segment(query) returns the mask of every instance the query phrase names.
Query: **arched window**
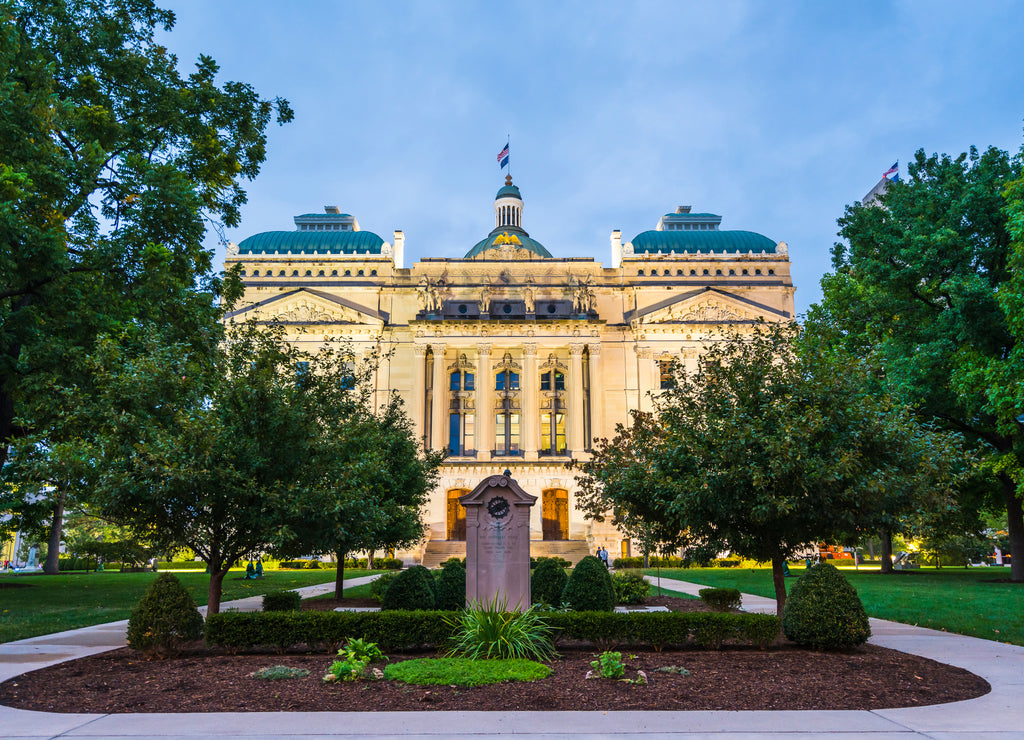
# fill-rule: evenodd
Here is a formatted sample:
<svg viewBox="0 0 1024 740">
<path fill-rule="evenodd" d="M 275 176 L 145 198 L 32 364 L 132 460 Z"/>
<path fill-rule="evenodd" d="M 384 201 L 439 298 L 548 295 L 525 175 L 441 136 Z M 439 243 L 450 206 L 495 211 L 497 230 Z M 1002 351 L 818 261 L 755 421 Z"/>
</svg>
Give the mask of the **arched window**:
<svg viewBox="0 0 1024 740">
<path fill-rule="evenodd" d="M 495 377 L 496 404 L 495 411 L 495 437 L 494 454 L 499 456 L 518 455 L 520 451 L 520 419 L 518 399 L 520 384 L 519 373 L 514 370 L 511 355 L 506 353 L 502 367 Z"/>
<path fill-rule="evenodd" d="M 449 375 L 450 408 L 449 419 L 449 449 L 452 455 L 465 456 L 474 454 L 474 437 L 475 417 L 471 404 L 472 393 L 474 389 L 474 374 L 462 368 L 467 363 L 463 354 L 457 367 Z"/>
<path fill-rule="evenodd" d="M 565 374 L 556 366 L 543 368 L 540 377 L 540 388 L 542 395 L 540 415 L 541 429 L 539 455 L 566 455 L 566 413 Z"/>
</svg>

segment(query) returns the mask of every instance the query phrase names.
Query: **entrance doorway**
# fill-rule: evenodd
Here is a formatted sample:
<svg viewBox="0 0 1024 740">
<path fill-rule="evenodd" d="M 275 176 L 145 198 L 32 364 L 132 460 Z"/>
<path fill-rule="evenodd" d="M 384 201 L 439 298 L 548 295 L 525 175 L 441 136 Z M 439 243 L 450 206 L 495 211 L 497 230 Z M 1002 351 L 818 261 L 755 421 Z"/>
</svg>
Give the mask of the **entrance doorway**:
<svg viewBox="0 0 1024 740">
<path fill-rule="evenodd" d="M 466 541 L 466 510 L 458 501 L 459 498 L 469 493 L 469 489 L 449 489 L 447 493 L 447 540 L 452 541 Z"/>
<path fill-rule="evenodd" d="M 568 540 L 568 491 L 564 489 L 547 489 L 542 492 L 542 540 Z"/>
</svg>

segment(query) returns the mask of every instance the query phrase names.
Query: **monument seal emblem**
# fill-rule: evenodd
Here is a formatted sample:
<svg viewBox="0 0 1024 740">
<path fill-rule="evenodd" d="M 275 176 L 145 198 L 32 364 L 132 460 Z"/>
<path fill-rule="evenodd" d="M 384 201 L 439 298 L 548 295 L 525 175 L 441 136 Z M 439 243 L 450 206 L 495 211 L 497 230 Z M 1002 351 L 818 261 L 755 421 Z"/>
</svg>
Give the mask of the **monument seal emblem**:
<svg viewBox="0 0 1024 740">
<path fill-rule="evenodd" d="M 510 511 L 510 506 L 508 500 L 501 496 L 495 496 L 486 503 L 486 508 L 489 514 L 496 519 L 501 519 L 509 515 Z"/>
</svg>

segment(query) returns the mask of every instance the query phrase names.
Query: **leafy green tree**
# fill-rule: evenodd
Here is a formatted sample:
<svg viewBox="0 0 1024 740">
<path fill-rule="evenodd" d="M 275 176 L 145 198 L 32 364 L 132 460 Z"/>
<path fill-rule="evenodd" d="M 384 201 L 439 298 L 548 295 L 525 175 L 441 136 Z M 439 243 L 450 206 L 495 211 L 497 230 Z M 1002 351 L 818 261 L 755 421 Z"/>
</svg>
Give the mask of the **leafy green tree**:
<svg viewBox="0 0 1024 740">
<path fill-rule="evenodd" d="M 343 593 L 344 561 L 347 554 L 355 551 L 409 547 L 423 538 L 421 511 L 437 482 L 443 453 L 421 451 L 399 395 L 393 393 L 379 409 L 373 410 L 372 372 L 376 362 L 375 358 L 355 368 L 346 351 L 326 347 L 312 359 L 305 384 L 316 429 L 310 460 L 303 470 L 303 484 L 287 508 L 289 515 L 274 550 L 285 556 L 333 554 L 337 560 L 336 598 Z"/>
<path fill-rule="evenodd" d="M 823 278 L 823 301 L 809 314 L 809 331 L 825 334 L 844 350 L 867 358 L 881 391 L 912 407 L 917 415 L 962 434 L 981 451 L 977 473 L 992 477 L 991 488 L 1007 513 L 1012 553 L 1024 553 L 1024 512 L 1021 505 L 1022 478 L 1019 463 L 1024 445 L 1024 427 L 1018 420 L 1024 409 L 1020 378 L 1024 376 L 1020 343 L 1022 298 L 1021 257 L 1013 250 L 1008 215 L 1020 229 L 1022 160 L 992 147 L 981 154 L 974 147 L 955 158 L 917 152 L 906 181 L 891 184 L 878 206 L 851 205 L 839 221 L 841 241 L 833 250 L 834 273 Z M 1024 557 L 1014 557 L 1010 579 L 1024 582 Z"/>
<path fill-rule="evenodd" d="M 116 362 L 116 353 L 99 364 L 109 374 L 100 385 L 110 394 L 103 402 L 115 412 L 103 420 L 91 459 L 97 463 L 94 495 L 102 514 L 161 547 L 188 546 L 210 567 L 208 613 L 218 613 L 223 579 L 233 562 L 251 553 L 268 550 L 284 518 L 282 507 L 301 497 L 302 469 L 309 462 L 316 437 L 302 376 L 295 371 L 303 356 L 282 338 L 280 331 L 268 331 L 251 324 L 231 326 L 227 341 L 212 358 L 195 358 L 177 347 L 155 346 L 147 357 Z"/>
<path fill-rule="evenodd" d="M 171 30 L 175 16 L 148 0 L 0 0 L 0 316 L 0 466 L 5 461 L 10 441 L 26 434 L 49 436 L 68 400 L 53 389 L 90 388 L 87 358 L 102 334 L 136 342 L 153 330 L 172 342 L 196 345 L 208 340 L 220 313 L 213 298 L 224 286 L 211 276 L 212 252 L 201 246 L 207 223 L 236 226 L 245 194 L 239 182 L 255 177 L 265 157 L 265 131 L 274 115 L 282 124 L 293 116 L 286 100 L 263 100 L 250 86 L 237 82 L 217 83 L 218 65 L 202 55 L 190 75 L 180 73 L 178 59 L 154 38 L 158 30 Z"/>
<path fill-rule="evenodd" d="M 590 461 L 580 464 L 580 506 L 589 518 L 603 517 L 610 509 L 619 517 L 637 517 L 651 524 L 659 541 L 681 541 L 691 559 L 706 560 L 725 550 L 772 565 L 779 614 L 785 603 L 783 561 L 818 542 L 847 540 L 874 524 L 885 509 L 908 505 L 949 486 L 958 452 L 950 436 L 931 433 L 912 421 L 908 413 L 868 390 L 858 364 L 797 345 L 795 326 L 761 325 L 747 335 L 734 335 L 714 344 L 701 356 L 695 374 L 677 369 L 674 386 L 658 396 L 655 415 L 633 414 L 631 429 L 617 428 L 617 438 L 599 442 Z"/>
</svg>

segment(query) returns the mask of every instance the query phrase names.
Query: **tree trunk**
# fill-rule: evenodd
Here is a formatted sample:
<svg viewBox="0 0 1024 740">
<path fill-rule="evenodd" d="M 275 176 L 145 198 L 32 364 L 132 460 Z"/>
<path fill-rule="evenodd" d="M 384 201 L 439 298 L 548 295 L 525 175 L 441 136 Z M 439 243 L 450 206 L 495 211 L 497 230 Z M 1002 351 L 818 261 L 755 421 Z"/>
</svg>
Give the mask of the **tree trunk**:
<svg viewBox="0 0 1024 740">
<path fill-rule="evenodd" d="M 211 566 L 210 568 L 211 574 L 208 591 L 207 617 L 213 614 L 219 613 L 222 593 L 222 588 L 223 580 L 230 568 L 230 563 L 216 570 Z"/>
<path fill-rule="evenodd" d="M 777 615 L 781 620 L 786 600 L 786 590 L 785 577 L 783 568 L 784 564 L 784 558 L 780 555 L 774 555 L 772 558 L 772 570 L 773 582 L 775 590 L 777 607 Z"/>
<path fill-rule="evenodd" d="M 368 556 L 367 561 L 367 568 L 371 570 L 374 569 L 375 561 L 375 550 L 371 549 L 367 551 Z"/>
<path fill-rule="evenodd" d="M 62 536 L 63 518 L 66 499 L 66 489 L 60 491 L 54 503 L 53 514 L 49 535 L 47 555 L 43 570 L 46 575 L 59 575 L 59 549 Z"/>
<path fill-rule="evenodd" d="M 890 528 L 883 528 L 880 533 L 881 545 L 881 573 L 889 574 L 894 573 L 892 557 L 892 533 Z"/>
<path fill-rule="evenodd" d="M 342 552 L 336 553 L 337 567 L 335 585 L 335 598 L 339 599 L 343 598 L 343 592 L 344 588 L 343 584 L 344 580 L 344 573 L 346 553 Z"/>
<path fill-rule="evenodd" d="M 873 537 L 869 537 L 867 541 L 868 546 L 869 558 L 874 561 Z"/>
<path fill-rule="evenodd" d="M 1003 488 L 1007 511 L 1007 526 L 1011 562 L 1010 581 L 1015 582 L 1024 582 L 1024 511 L 1021 500 L 1017 495 L 1015 483 L 1005 474 L 1000 472 L 999 477 Z"/>
</svg>

